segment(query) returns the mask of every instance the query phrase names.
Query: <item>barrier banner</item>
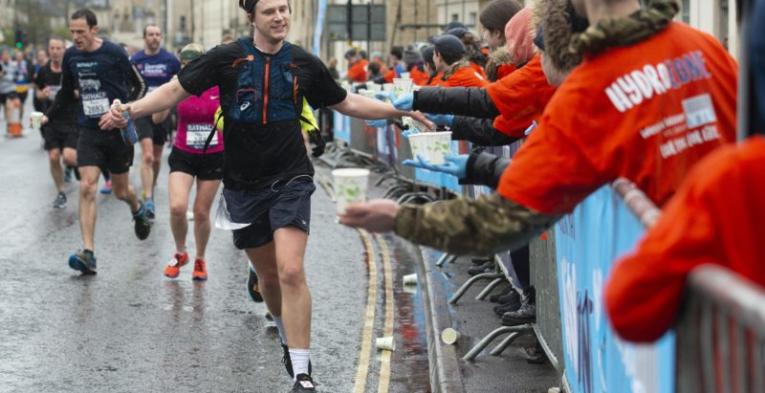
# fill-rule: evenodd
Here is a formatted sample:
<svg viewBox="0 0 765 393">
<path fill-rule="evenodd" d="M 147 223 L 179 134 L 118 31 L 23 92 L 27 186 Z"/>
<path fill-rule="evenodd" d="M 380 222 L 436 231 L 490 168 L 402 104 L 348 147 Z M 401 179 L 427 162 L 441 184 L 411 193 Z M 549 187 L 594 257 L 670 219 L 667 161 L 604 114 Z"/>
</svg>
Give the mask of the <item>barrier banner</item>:
<svg viewBox="0 0 765 393">
<path fill-rule="evenodd" d="M 339 140 L 349 144 L 351 143 L 351 130 L 350 117 L 345 116 L 336 111 L 333 111 L 334 116 L 333 127 L 333 137 L 335 140 Z"/>
<path fill-rule="evenodd" d="M 674 365 L 675 347 L 673 334 L 668 334 L 653 345 L 633 345 L 618 339 L 610 326 L 605 313 L 602 296 L 604 283 L 618 257 L 633 249 L 645 230 L 638 220 L 626 207 L 619 196 L 607 185 L 600 189 L 578 205 L 572 214 L 565 216 L 555 225 L 556 254 L 562 325 L 562 335 L 565 370 L 563 374 L 572 393 L 610 392 L 669 393 L 674 390 Z"/>
</svg>

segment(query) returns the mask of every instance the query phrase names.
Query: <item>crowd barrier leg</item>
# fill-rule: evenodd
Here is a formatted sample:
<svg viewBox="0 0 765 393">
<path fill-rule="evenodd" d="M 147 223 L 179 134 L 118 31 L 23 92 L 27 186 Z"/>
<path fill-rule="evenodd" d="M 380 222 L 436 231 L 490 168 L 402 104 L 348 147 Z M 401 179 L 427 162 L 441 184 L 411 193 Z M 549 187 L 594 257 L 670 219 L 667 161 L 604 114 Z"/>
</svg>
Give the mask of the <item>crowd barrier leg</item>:
<svg viewBox="0 0 765 393">
<path fill-rule="evenodd" d="M 441 267 L 445 264 L 448 263 L 452 263 L 456 260 L 457 256 L 446 253 L 444 253 L 439 259 L 436 263 L 436 266 L 440 268 Z"/>
<path fill-rule="evenodd" d="M 505 341 L 509 338 L 511 342 L 518 337 L 533 331 L 530 325 L 521 325 L 519 326 L 503 326 L 498 328 L 491 332 L 482 339 L 465 354 L 462 359 L 471 362 L 487 347 L 497 338 L 505 334 L 511 333 L 510 337 L 506 338 Z"/>
<path fill-rule="evenodd" d="M 508 348 L 516 339 L 523 336 L 525 334 L 519 333 L 515 334 L 512 334 L 507 337 L 496 346 L 490 353 L 490 355 L 495 356 L 500 356 L 504 350 Z M 531 328 L 529 328 L 529 332 L 523 332 L 531 334 Z"/>
<path fill-rule="evenodd" d="M 449 304 L 455 305 L 459 300 L 467 291 L 472 285 L 481 280 L 486 279 L 494 280 L 495 279 L 504 277 L 503 273 L 493 272 L 491 273 L 484 273 L 476 275 L 471 278 L 465 282 L 449 300 Z"/>
<path fill-rule="evenodd" d="M 504 281 L 505 281 L 504 277 L 500 277 L 495 279 L 490 283 L 477 295 L 475 299 L 478 300 L 484 300 L 491 292 L 495 287 Z"/>
</svg>

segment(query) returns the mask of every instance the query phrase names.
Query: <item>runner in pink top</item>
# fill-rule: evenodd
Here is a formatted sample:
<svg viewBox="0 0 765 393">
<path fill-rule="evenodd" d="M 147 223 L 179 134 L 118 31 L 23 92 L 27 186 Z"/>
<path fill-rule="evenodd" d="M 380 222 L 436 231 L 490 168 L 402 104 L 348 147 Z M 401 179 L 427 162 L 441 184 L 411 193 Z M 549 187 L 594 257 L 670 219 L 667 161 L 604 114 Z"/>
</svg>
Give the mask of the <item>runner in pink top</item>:
<svg viewBox="0 0 765 393">
<path fill-rule="evenodd" d="M 206 264 L 204 256 L 211 229 L 210 215 L 211 207 L 223 176 L 223 136 L 219 129 L 211 140 L 209 147 L 205 151 L 204 146 L 216 120 L 215 113 L 220 104 L 218 86 L 205 91 L 200 97 L 192 96 L 177 104 L 178 125 L 175 142 L 169 158 L 170 173 L 169 178 L 169 193 L 172 231 L 176 246 L 174 256 L 164 270 L 166 277 L 177 278 L 181 267 L 190 262 L 186 247 L 186 238 L 188 230 L 187 212 L 191 187 L 196 177 L 197 190 L 193 208 L 194 230 L 196 253 L 192 280 L 207 280 Z M 198 44 L 190 44 L 183 48 L 180 55 L 183 66 L 202 55 L 204 49 Z"/>
</svg>

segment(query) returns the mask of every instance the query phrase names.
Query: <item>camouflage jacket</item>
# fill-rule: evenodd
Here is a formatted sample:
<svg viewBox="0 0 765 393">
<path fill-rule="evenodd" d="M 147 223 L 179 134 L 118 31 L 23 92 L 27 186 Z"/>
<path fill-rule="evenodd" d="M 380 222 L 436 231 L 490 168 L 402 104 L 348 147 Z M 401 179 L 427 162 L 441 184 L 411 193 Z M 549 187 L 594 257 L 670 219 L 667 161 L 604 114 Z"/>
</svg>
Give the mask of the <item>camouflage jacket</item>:
<svg viewBox="0 0 765 393">
<path fill-rule="evenodd" d="M 496 194 L 482 196 L 475 200 L 462 198 L 419 206 L 415 205 L 405 205 L 400 208 L 395 221 L 395 233 L 399 236 L 415 243 L 442 250 L 457 255 L 473 254 L 478 255 L 488 255 L 504 250 L 512 250 L 527 244 L 532 238 L 548 228 L 558 220 L 559 216 L 544 215 L 511 201 L 507 200 Z"/>
</svg>

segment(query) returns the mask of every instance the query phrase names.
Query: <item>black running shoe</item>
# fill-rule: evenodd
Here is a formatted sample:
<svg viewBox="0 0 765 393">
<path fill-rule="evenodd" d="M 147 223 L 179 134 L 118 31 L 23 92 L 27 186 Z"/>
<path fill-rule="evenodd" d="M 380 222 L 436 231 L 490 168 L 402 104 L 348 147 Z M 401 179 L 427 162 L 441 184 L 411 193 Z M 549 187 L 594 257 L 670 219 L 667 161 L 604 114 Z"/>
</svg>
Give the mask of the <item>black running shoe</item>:
<svg viewBox="0 0 765 393">
<path fill-rule="evenodd" d="M 249 271 L 249 275 L 247 285 L 248 292 L 250 296 L 254 302 L 259 303 L 263 302 L 262 296 L 259 290 L 258 277 L 255 271 L 254 271 L 250 267 Z"/>
<path fill-rule="evenodd" d="M 316 392 L 315 386 L 310 375 L 306 374 L 299 374 L 296 379 L 295 383 L 292 388 L 291 393 L 300 392 Z"/>
<path fill-rule="evenodd" d="M 151 223 L 147 215 L 147 211 L 142 202 L 139 202 L 139 209 L 133 213 L 134 229 L 136 235 L 139 240 L 145 240 L 149 236 L 151 229 Z"/>
<path fill-rule="evenodd" d="M 283 344 L 281 344 L 283 351 L 283 356 L 282 361 L 289 376 L 292 378 L 294 377 L 294 373 L 291 359 L 288 346 Z M 309 374 L 312 374 L 312 364 L 310 359 L 308 365 L 308 370 Z"/>
<path fill-rule="evenodd" d="M 96 274 L 96 267 L 97 269 L 96 259 L 93 253 L 83 250 L 78 250 L 77 252 L 69 257 L 68 263 L 71 268 L 75 270 L 81 271 L 83 275 L 91 275 Z"/>
<path fill-rule="evenodd" d="M 65 207 L 67 203 L 67 199 L 65 194 L 63 192 L 59 192 L 53 203 L 53 207 L 57 209 L 60 209 Z"/>
</svg>

